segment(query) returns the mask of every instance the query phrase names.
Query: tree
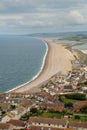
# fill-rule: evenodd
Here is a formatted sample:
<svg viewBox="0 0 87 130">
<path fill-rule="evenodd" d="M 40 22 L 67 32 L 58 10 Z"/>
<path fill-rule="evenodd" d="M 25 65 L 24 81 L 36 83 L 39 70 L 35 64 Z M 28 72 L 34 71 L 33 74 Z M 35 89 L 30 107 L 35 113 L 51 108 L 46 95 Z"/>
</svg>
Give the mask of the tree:
<svg viewBox="0 0 87 130">
<path fill-rule="evenodd" d="M 68 94 L 64 95 L 65 97 L 69 99 L 80 100 L 86 100 L 86 94 L 78 93 L 74 93 L 72 94 Z"/>
<path fill-rule="evenodd" d="M 66 104 L 65 102 L 65 107 L 68 108 L 72 108 L 73 107 L 73 103 L 71 102 L 67 102 Z"/>
<path fill-rule="evenodd" d="M 83 107 L 81 111 L 82 113 L 86 113 L 87 115 L 87 105 L 83 106 Z"/>
<path fill-rule="evenodd" d="M 31 108 L 30 111 L 33 115 L 33 113 L 38 113 L 38 109 L 36 108 Z"/>
<path fill-rule="evenodd" d="M 66 99 L 65 96 L 59 96 L 59 100 L 63 102 L 65 102 Z"/>
<path fill-rule="evenodd" d="M 15 105 L 11 105 L 10 107 L 12 110 L 16 108 L 16 106 Z"/>
<path fill-rule="evenodd" d="M 80 116 L 79 115 L 75 115 L 74 118 L 76 119 L 80 119 Z"/>
<path fill-rule="evenodd" d="M 30 114 L 26 113 L 25 114 L 21 116 L 20 120 L 25 121 L 27 121 L 29 118 Z"/>
<path fill-rule="evenodd" d="M 2 111 L 2 107 L 0 105 L 0 111 Z"/>
<path fill-rule="evenodd" d="M 63 110 L 62 112 L 61 110 L 61 114 L 63 117 L 66 113 L 67 115 L 67 110 Z"/>
</svg>

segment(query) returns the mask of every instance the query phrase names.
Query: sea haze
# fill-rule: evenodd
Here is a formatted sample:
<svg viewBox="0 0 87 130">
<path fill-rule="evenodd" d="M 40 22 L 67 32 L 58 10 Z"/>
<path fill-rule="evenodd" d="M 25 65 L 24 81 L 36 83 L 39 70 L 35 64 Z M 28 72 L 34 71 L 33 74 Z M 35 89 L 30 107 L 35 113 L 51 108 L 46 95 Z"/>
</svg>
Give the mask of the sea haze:
<svg viewBox="0 0 87 130">
<path fill-rule="evenodd" d="M 46 52 L 46 45 L 41 41 L 34 38 L 32 38 L 28 36 L 0 36 L 0 92 L 3 92 L 8 91 L 12 89 L 29 81 L 33 79 L 39 72 L 43 63 L 43 58 Z"/>
</svg>

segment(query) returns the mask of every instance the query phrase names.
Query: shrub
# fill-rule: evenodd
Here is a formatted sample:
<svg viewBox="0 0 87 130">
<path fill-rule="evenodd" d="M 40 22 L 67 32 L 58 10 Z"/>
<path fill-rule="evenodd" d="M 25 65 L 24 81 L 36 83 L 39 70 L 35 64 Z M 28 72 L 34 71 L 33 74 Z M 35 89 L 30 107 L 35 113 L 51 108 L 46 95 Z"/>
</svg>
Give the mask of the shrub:
<svg viewBox="0 0 87 130">
<path fill-rule="evenodd" d="M 80 116 L 79 115 L 75 115 L 74 118 L 76 119 L 80 119 Z"/>
<path fill-rule="evenodd" d="M 86 95 L 84 94 L 79 93 L 76 93 L 72 94 L 68 94 L 64 95 L 65 97 L 69 99 L 80 100 L 86 100 Z"/>
</svg>

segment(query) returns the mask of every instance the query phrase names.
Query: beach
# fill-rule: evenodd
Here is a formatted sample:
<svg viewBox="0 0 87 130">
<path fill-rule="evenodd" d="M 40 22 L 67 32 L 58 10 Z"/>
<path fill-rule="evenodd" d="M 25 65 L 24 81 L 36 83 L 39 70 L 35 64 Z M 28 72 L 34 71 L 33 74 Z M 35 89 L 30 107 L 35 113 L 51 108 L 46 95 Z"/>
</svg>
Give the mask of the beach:
<svg viewBox="0 0 87 130">
<path fill-rule="evenodd" d="M 67 72 L 72 70 L 72 65 L 71 61 L 75 60 L 73 54 L 60 43 L 52 42 L 54 41 L 48 40 L 47 39 L 43 41 L 46 42 L 48 46 L 48 50 L 45 61 L 43 68 L 41 72 L 38 77 L 29 83 L 26 83 L 26 84 L 19 87 L 9 92 L 18 92 L 16 93 L 25 92 L 35 92 L 41 84 L 42 84 L 49 79 L 54 75 L 59 72 L 63 73 L 61 74 L 66 74 Z"/>
</svg>

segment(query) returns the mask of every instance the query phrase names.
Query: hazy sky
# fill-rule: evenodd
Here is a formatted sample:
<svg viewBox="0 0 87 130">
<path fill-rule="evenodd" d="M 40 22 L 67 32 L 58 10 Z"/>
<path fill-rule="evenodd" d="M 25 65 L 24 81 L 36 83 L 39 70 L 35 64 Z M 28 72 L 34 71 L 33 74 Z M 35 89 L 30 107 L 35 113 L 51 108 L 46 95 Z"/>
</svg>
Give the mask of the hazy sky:
<svg viewBox="0 0 87 130">
<path fill-rule="evenodd" d="M 0 0 L 0 33 L 23 33 L 42 32 L 55 32 L 66 31 L 86 30 L 87 28 L 87 0 Z"/>
</svg>

